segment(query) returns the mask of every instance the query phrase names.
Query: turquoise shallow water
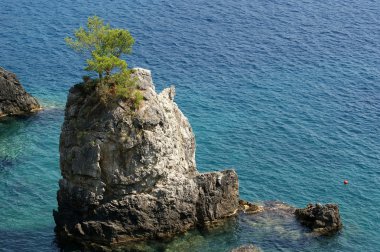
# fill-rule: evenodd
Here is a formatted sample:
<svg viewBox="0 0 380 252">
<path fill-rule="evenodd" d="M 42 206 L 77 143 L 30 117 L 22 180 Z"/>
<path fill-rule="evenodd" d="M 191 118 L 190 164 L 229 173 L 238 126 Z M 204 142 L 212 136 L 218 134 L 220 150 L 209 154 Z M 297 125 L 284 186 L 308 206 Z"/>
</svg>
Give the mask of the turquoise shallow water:
<svg viewBox="0 0 380 252">
<path fill-rule="evenodd" d="M 173 251 L 225 251 L 234 246 L 249 242 L 255 243 L 267 251 L 379 251 L 380 162 L 380 4 L 376 1 L 262 1 L 257 0 L 175 1 L 98 1 L 90 4 L 86 1 L 2 0 L 0 8 L 0 65 L 16 73 L 27 90 L 40 99 L 46 110 L 30 118 L 0 120 L 0 251 L 55 251 L 52 211 L 56 206 L 56 194 L 59 169 L 58 140 L 68 88 L 81 80 L 83 62 L 81 58 L 65 46 L 63 39 L 86 20 L 87 16 L 97 14 L 116 26 L 129 28 L 137 42 L 132 56 L 128 58 L 130 65 L 151 69 L 158 90 L 175 83 L 177 90 L 176 101 L 190 121 L 196 134 L 198 169 L 204 171 L 234 167 L 239 174 L 241 197 L 252 201 L 281 200 L 300 207 L 312 201 L 340 203 L 345 229 L 336 237 L 303 239 L 296 235 L 280 235 L 278 220 L 257 222 L 237 223 L 213 233 L 193 233 L 179 238 L 167 248 Z M 292 234 L 296 232 L 289 227 L 284 233 Z M 349 179 L 349 185 L 343 186 L 343 179 Z"/>
</svg>

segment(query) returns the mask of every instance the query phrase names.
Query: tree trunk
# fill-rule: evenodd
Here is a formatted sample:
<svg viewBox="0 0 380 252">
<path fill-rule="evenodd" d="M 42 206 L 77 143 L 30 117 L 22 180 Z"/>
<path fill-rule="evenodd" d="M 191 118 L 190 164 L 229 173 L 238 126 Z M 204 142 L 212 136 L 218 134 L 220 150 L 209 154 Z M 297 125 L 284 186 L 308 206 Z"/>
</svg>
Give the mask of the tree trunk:
<svg viewBox="0 0 380 252">
<path fill-rule="evenodd" d="M 106 72 L 106 76 L 109 77 L 110 76 L 111 70 L 107 70 L 109 69 L 105 70 Z"/>
</svg>

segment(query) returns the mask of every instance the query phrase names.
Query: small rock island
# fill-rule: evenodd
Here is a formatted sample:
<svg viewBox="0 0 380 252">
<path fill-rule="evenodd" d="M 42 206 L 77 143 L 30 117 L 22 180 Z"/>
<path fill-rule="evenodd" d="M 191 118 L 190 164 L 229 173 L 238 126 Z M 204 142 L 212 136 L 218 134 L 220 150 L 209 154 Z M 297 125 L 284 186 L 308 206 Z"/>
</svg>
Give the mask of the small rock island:
<svg viewBox="0 0 380 252">
<path fill-rule="evenodd" d="M 127 245 L 140 240 L 168 238 L 196 227 L 205 228 L 225 218 L 238 215 L 252 217 L 274 213 L 307 226 L 314 235 L 326 235 L 339 231 L 342 226 L 338 206 L 333 204 L 321 205 L 308 205 L 304 210 L 277 203 L 261 206 L 239 199 L 239 190 L 238 177 L 234 170 L 205 173 L 198 173 L 195 158 L 195 139 L 191 126 L 174 101 L 175 91 L 174 87 L 165 89 L 160 93 L 156 93 L 150 71 L 142 68 L 128 69 L 127 64 L 120 56 L 130 54 L 134 40 L 128 30 L 112 28 L 97 16 L 88 17 L 87 30 L 80 28 L 74 34 L 74 38 L 70 37 L 66 38 L 67 45 L 80 52 L 86 51 L 90 55 L 85 70 L 96 72 L 99 78 L 93 79 L 89 76 L 83 76 L 83 83 L 73 86 L 70 90 L 65 110 L 65 116 L 60 137 L 60 165 L 62 177 L 57 194 L 58 210 L 53 211 L 56 227 L 57 241 L 62 244 L 74 243 L 89 251 L 110 250 L 117 246 Z M 253 244 L 246 244 L 235 251 L 260 251 Z"/>
<path fill-rule="evenodd" d="M 341 219 L 339 210 L 339 206 L 335 204 L 326 204 L 324 205 L 320 204 L 308 204 L 305 208 L 301 209 L 296 209 L 294 213 L 298 220 L 304 225 L 310 228 L 314 233 L 322 235 L 328 235 L 333 234 L 340 230 L 343 225 Z"/>
<path fill-rule="evenodd" d="M 108 106 L 99 103 L 92 90 L 83 85 L 75 85 L 70 91 L 65 111 L 65 116 L 60 139 L 60 162 L 62 178 L 59 182 L 58 201 L 58 211 L 54 212 L 57 236 L 60 240 L 76 242 L 88 248 L 96 248 L 138 240 L 169 237 L 197 226 L 203 226 L 210 222 L 236 214 L 239 207 L 238 176 L 232 169 L 220 172 L 202 173 L 197 172 L 195 157 L 195 139 L 191 126 L 174 101 L 175 88 L 168 88 L 157 94 L 154 87 L 150 71 L 143 69 L 133 69 L 133 74 L 138 80 L 138 88 L 142 92 L 144 99 L 139 109 L 134 111 L 122 99 L 116 104 Z"/>
<path fill-rule="evenodd" d="M 18 115 L 22 115 L 37 111 L 41 109 L 41 107 L 37 100 L 25 91 L 21 84 L 14 73 L 8 71 L 0 67 L 0 117 Z"/>
</svg>

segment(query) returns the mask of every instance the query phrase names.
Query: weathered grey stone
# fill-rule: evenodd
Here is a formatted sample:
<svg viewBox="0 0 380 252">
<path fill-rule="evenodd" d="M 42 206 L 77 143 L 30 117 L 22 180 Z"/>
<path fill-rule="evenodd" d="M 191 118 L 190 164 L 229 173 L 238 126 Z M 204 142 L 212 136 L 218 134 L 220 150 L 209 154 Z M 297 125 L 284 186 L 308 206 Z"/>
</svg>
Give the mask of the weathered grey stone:
<svg viewBox="0 0 380 252">
<path fill-rule="evenodd" d="M 296 209 L 295 212 L 296 217 L 300 220 L 302 224 L 310 228 L 315 232 L 321 234 L 331 234 L 336 232 L 340 230 L 343 226 L 341 220 L 338 205 L 334 204 L 324 204 L 326 205 L 318 204 L 308 204 L 306 208 L 300 209 Z"/>
<path fill-rule="evenodd" d="M 156 94 L 149 70 L 137 69 L 133 73 L 139 81 L 140 89 L 145 99 L 137 111 L 131 111 L 121 99 L 116 106 L 105 106 L 99 103 L 88 90 L 79 85 L 71 88 L 66 107 L 65 116 L 60 139 L 60 162 L 62 178 L 59 183 L 58 200 L 58 211 L 54 211 L 57 235 L 60 240 L 76 241 L 86 246 L 120 244 L 134 240 L 169 237 L 193 227 L 205 225 L 210 222 L 233 215 L 238 211 L 238 175 L 232 170 L 201 174 L 196 170 L 195 155 L 195 141 L 193 132 L 187 119 L 173 101 L 175 92 L 173 87 Z"/>
<path fill-rule="evenodd" d="M 41 107 L 35 98 L 26 92 L 18 80 L 15 74 L 8 71 L 0 67 L 0 117 L 12 115 L 20 115 L 25 114 L 36 111 L 41 109 Z"/>
<path fill-rule="evenodd" d="M 231 250 L 231 252 L 262 252 L 262 250 L 256 246 L 251 244 L 246 244 Z"/>
</svg>

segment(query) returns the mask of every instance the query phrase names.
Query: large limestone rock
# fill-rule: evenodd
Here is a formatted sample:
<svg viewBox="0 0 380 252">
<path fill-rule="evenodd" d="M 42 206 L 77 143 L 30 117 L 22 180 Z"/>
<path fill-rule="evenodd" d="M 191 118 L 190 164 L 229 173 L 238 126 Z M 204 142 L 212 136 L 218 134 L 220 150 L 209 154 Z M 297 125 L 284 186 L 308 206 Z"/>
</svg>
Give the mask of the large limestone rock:
<svg viewBox="0 0 380 252">
<path fill-rule="evenodd" d="M 62 241 L 68 240 L 77 242 L 91 248 L 99 246 L 125 243 L 133 240 L 168 237 L 193 227 L 205 225 L 210 222 L 236 214 L 238 207 L 238 175 L 232 170 L 200 174 L 196 169 L 195 156 L 195 139 L 190 124 L 174 102 L 174 88 L 168 88 L 157 94 L 153 85 L 150 71 L 142 69 L 135 69 L 135 75 L 139 80 L 139 85 L 144 95 L 144 101 L 137 111 L 131 111 L 128 105 L 121 100 L 116 105 L 105 107 L 97 101 L 89 90 L 79 85 L 73 87 L 69 93 L 60 140 L 60 162 L 62 178 L 59 182 L 58 201 L 58 211 L 54 212 L 58 238 Z"/>
<path fill-rule="evenodd" d="M 0 67 L 0 117 L 11 115 L 17 115 L 26 114 L 41 109 L 39 104 L 36 99 L 26 92 L 18 80 L 15 74 L 8 71 Z"/>
</svg>

